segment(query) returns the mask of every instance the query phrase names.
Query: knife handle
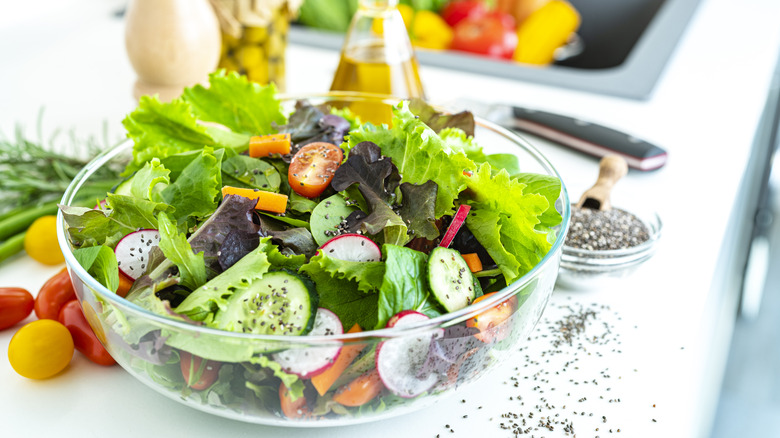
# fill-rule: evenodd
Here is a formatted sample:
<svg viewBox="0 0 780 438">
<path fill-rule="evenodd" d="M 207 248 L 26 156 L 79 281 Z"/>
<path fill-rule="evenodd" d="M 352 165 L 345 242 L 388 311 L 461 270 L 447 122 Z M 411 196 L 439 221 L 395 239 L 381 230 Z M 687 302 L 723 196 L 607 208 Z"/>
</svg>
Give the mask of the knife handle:
<svg viewBox="0 0 780 438">
<path fill-rule="evenodd" d="M 667 152 L 661 148 L 645 141 L 605 126 L 557 114 L 524 108 L 512 107 L 513 119 L 512 128 L 533 134 L 546 139 L 599 158 L 612 154 L 617 154 L 623 157 L 630 167 L 644 171 L 657 169 L 663 166 L 667 160 Z"/>
</svg>

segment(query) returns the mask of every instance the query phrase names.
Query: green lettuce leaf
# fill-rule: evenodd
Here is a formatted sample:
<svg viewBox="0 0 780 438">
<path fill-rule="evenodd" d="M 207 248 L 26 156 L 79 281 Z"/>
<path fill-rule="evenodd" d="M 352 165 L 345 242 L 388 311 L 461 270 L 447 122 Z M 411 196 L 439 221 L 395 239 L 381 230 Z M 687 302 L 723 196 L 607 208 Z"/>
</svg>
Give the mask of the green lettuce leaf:
<svg viewBox="0 0 780 438">
<path fill-rule="evenodd" d="M 469 179 L 467 203 L 473 207 L 466 221 L 468 228 L 498 264 L 508 284 L 532 269 L 541 260 L 551 247 L 551 241 L 546 230 L 535 230 L 541 223 L 540 217 L 549 209 L 554 209 L 549 200 L 558 196 L 555 192 L 553 179 L 543 179 L 548 185 L 542 184 L 542 180 L 528 179 L 547 191 L 548 196 L 526 190 L 528 185 L 517 179 L 511 179 L 506 171 L 502 170 L 494 175 L 491 166 L 485 162 Z M 560 182 L 558 182 L 558 194 L 560 190 Z"/>
<path fill-rule="evenodd" d="M 385 274 L 379 290 L 379 299 L 378 318 L 376 328 L 382 328 L 392 316 L 404 310 L 416 309 L 422 306 L 429 294 L 426 281 L 427 254 L 404 247 L 385 244 L 382 249 L 385 260 Z"/>
<path fill-rule="evenodd" d="M 382 262 L 362 262 L 346 261 L 333 258 L 322 253 L 311 258 L 307 264 L 301 266 L 300 272 L 306 273 L 317 282 L 317 279 L 349 280 L 355 282 L 358 290 L 364 292 L 368 293 L 376 291 L 382 283 L 385 272 L 385 264 Z M 328 278 L 323 278 L 324 274 Z"/>
<path fill-rule="evenodd" d="M 218 123 L 237 133 L 252 135 L 260 135 L 276 132 L 272 124 L 283 124 L 285 120 L 280 101 L 276 97 L 276 90 L 273 84 L 265 86 L 249 81 L 246 77 L 234 72 L 226 74 L 224 70 L 220 70 L 209 75 L 209 87 L 207 88 L 199 84 L 184 90 L 183 99 L 191 104 L 193 114 L 201 120 Z"/>
<path fill-rule="evenodd" d="M 159 191 L 165 188 L 170 182 L 170 171 L 163 166 L 158 158 L 153 158 L 134 174 L 130 182 L 131 191 L 132 197 L 158 202 L 163 201 L 159 196 Z"/>
<path fill-rule="evenodd" d="M 176 312 L 187 316 L 196 321 L 203 321 L 208 325 L 213 325 L 216 313 L 226 309 L 230 297 L 239 290 L 246 288 L 265 274 L 271 266 L 267 251 L 273 252 L 274 246 L 270 244 L 268 238 L 263 238 L 257 248 L 242 258 L 222 273 L 196 289 L 175 309 Z M 281 254 L 274 254 L 275 260 L 280 261 Z"/>
<path fill-rule="evenodd" d="M 220 165 L 211 147 L 204 147 L 200 154 L 193 159 L 183 170 L 175 180 L 159 193 L 161 197 L 166 203 L 175 207 L 174 219 L 179 224 L 186 225 L 191 217 L 200 218 L 210 215 L 216 209 L 222 186 Z"/>
<path fill-rule="evenodd" d="M 204 284 L 207 278 L 206 270 L 203 253 L 195 254 L 192 249 L 184 234 L 179 234 L 176 229 L 175 225 L 169 220 L 166 214 L 162 212 L 158 214 L 158 230 L 160 234 L 160 241 L 158 246 L 168 260 L 172 262 L 178 267 L 182 285 L 187 288 L 193 290 Z"/>
<path fill-rule="evenodd" d="M 111 248 L 103 245 L 86 248 L 78 248 L 73 251 L 74 256 L 79 263 L 88 273 L 111 291 L 116 292 L 118 288 L 119 282 L 118 264 L 114 252 Z"/>
<path fill-rule="evenodd" d="M 376 291 L 383 280 L 384 262 L 350 262 L 334 259 L 324 255 L 318 255 L 311 258 L 310 262 L 300 267 L 299 272 L 309 276 L 315 284 L 320 298 L 320 305 L 334 312 L 340 319 L 344 327 L 350 327 L 357 323 L 364 329 L 373 328 L 377 321 L 377 309 L 378 295 Z"/>
</svg>

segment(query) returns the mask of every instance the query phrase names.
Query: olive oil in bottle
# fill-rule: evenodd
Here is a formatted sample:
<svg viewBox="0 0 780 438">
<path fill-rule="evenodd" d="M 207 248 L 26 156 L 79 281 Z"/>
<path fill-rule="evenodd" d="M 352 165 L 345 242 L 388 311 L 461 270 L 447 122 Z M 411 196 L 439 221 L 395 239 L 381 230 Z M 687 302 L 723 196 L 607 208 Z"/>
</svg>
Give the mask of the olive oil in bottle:
<svg viewBox="0 0 780 438">
<path fill-rule="evenodd" d="M 331 90 L 348 91 L 385 95 L 405 99 L 425 96 L 419 76 L 417 62 L 402 19 L 397 9 L 398 0 L 360 0 L 359 8 L 352 20 L 341 54 L 340 62 L 331 86 Z M 389 123 L 393 114 L 389 104 L 377 102 L 351 103 L 350 109 L 364 120 L 376 123 Z"/>
</svg>

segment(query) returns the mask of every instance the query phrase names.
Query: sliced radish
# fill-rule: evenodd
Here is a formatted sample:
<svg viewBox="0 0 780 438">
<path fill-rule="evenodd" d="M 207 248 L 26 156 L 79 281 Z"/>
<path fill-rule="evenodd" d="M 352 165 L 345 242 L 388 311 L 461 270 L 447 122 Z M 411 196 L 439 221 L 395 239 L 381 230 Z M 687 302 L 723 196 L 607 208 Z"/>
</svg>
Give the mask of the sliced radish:
<svg viewBox="0 0 780 438">
<path fill-rule="evenodd" d="M 368 238 L 359 234 L 350 233 L 337 236 L 329 240 L 321 247 L 319 251 L 331 257 L 339 260 L 359 262 L 377 261 L 381 261 L 381 250 L 378 245 Z"/>
<path fill-rule="evenodd" d="M 448 248 L 462 226 L 465 222 L 471 207 L 469 205 L 461 204 L 458 209 L 443 237 L 439 246 Z"/>
<path fill-rule="evenodd" d="M 332 366 L 342 350 L 342 346 L 322 347 L 290 349 L 273 355 L 274 360 L 280 364 L 285 371 L 295 374 L 303 378 L 313 377 L 323 372 Z M 318 308 L 315 317 L 314 325 L 308 336 L 314 336 L 343 335 L 343 326 L 337 315 L 331 311 L 323 308 Z"/>
<path fill-rule="evenodd" d="M 115 249 L 115 253 L 120 271 L 133 280 L 135 280 L 140 277 L 145 273 L 150 254 L 153 248 L 157 246 L 160 240 L 160 236 L 158 231 L 154 229 L 144 229 L 129 234 L 120 240 Z"/>
<path fill-rule="evenodd" d="M 430 349 L 430 345 L 433 340 L 442 336 L 442 330 L 437 330 L 432 333 L 424 333 L 391 339 L 378 344 L 376 356 L 376 367 L 383 384 L 395 395 L 405 398 L 413 398 L 423 393 L 435 385 L 439 379 L 439 375 L 432 373 L 422 377 L 418 377 L 419 371 L 426 361 Z M 412 310 L 401 311 L 388 321 L 387 327 L 403 327 L 424 321 L 429 319 L 426 315 Z"/>
</svg>

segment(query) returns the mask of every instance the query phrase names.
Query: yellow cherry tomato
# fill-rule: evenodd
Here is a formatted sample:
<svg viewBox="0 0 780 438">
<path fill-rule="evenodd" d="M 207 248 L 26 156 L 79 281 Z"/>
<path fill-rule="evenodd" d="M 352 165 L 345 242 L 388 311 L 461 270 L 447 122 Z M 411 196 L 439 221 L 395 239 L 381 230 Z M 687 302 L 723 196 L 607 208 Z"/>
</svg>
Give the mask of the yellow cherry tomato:
<svg viewBox="0 0 780 438">
<path fill-rule="evenodd" d="M 59 247 L 56 232 L 56 216 L 48 215 L 36 219 L 28 229 L 25 235 L 24 244 L 25 249 L 28 255 L 38 262 L 48 265 L 56 265 L 63 262 L 64 258 Z"/>
<path fill-rule="evenodd" d="M 47 319 L 30 322 L 17 331 L 10 341 L 8 349 L 8 356 L 10 364 L 18 374 L 31 379 L 45 379 L 60 373 L 70 362 L 74 352 L 74 344 L 71 334 L 65 326 L 57 321 Z"/>
</svg>

